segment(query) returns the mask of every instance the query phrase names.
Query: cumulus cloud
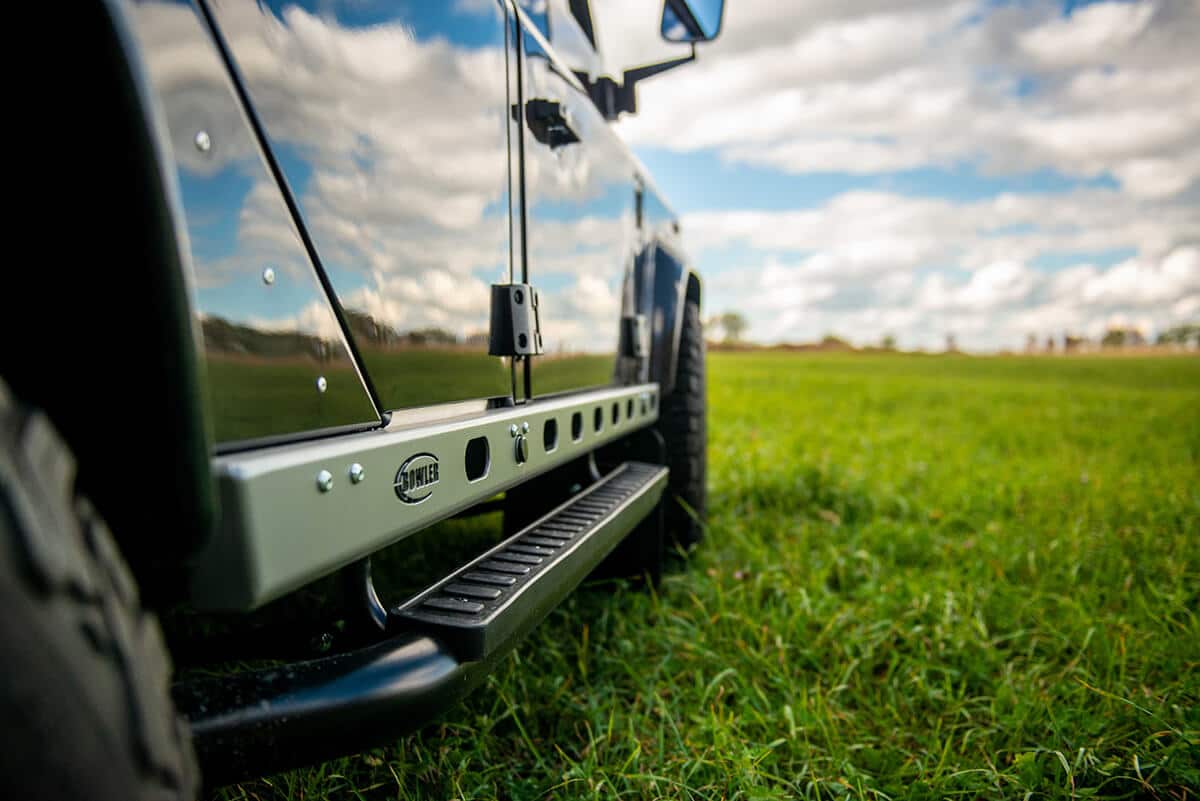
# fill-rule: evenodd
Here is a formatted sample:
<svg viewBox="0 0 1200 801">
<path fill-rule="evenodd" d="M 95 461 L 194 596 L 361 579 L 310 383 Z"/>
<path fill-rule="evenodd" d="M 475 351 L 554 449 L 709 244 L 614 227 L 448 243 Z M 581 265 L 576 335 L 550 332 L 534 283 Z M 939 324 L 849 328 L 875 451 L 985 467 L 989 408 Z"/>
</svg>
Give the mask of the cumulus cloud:
<svg viewBox="0 0 1200 801">
<path fill-rule="evenodd" d="M 879 177 L 924 168 L 983 174 L 1003 186 L 1005 178 L 1047 171 L 1064 177 L 1056 190 L 1008 192 L 967 200 L 876 191 L 845 191 L 816 206 L 786 210 L 786 198 L 772 198 L 780 212 L 720 207 L 684 215 L 685 238 L 704 262 L 723 272 L 707 282 L 710 309 L 740 308 L 752 319 L 751 335 L 766 340 L 815 338 L 832 331 L 865 343 L 889 332 L 911 345 L 939 346 L 948 332 L 970 347 L 1018 346 L 1028 333 L 1097 333 L 1111 322 L 1130 321 L 1154 330 L 1197 314 L 1200 183 L 1200 2 L 1192 0 L 1103 1 L 1067 10 L 1058 2 L 1000 4 L 974 0 L 937 0 L 780 3 L 746 0 L 728 4 L 723 38 L 703 48 L 699 64 L 639 87 L 639 115 L 623 118 L 618 127 L 638 147 L 706 155 L 721 163 L 800 175 Z"/>
<path fill-rule="evenodd" d="M 640 113 L 619 123 L 634 144 L 680 150 L 714 149 L 726 160 L 767 165 L 789 172 L 876 172 L 968 162 L 999 171 L 1054 169 L 1084 178 L 1109 173 L 1134 195 L 1158 197 L 1179 194 L 1200 180 L 1200 63 L 1194 56 L 1194 42 L 1200 38 L 1200 7 L 1192 0 L 1127 3 L 1114 0 L 1088 5 L 1064 16 L 1057 4 L 1039 3 L 1010 8 L 959 0 L 900 3 L 778 3 L 764 0 L 728 4 L 725 36 L 705 49 L 701 62 L 689 71 L 640 87 Z"/>
</svg>

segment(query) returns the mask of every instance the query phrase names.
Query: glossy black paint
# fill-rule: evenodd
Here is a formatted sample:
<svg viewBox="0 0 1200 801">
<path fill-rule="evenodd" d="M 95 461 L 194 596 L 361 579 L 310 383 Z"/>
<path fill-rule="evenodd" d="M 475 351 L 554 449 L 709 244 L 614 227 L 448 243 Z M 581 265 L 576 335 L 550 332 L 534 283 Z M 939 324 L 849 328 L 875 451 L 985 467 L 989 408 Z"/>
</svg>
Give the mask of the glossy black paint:
<svg viewBox="0 0 1200 801">
<path fill-rule="evenodd" d="M 508 13 L 499 0 L 463 4 L 401 0 L 391 3 L 210 0 L 213 17 L 265 133 L 268 149 L 296 210 L 384 409 L 389 410 L 462 400 L 512 395 L 512 378 L 508 362 L 486 356 L 490 285 L 511 280 L 509 140 Z"/>
<path fill-rule="evenodd" d="M 204 345 L 204 366 L 215 439 L 221 446 L 273 437 L 293 437 L 345 426 L 379 425 L 380 417 L 347 349 L 344 332 L 328 299 L 294 220 L 204 16 L 194 4 L 180 0 L 140 0 L 130 6 L 138 45 L 146 60 L 153 89 L 164 112 L 175 174 L 181 191 L 192 266 L 194 314 Z"/>
<path fill-rule="evenodd" d="M 630 365 L 621 363 L 617 351 L 621 315 L 634 313 L 633 263 L 640 241 L 636 210 L 639 185 L 637 164 L 609 126 L 571 70 L 545 40 L 536 24 L 522 13 L 521 99 L 527 112 L 521 153 L 525 180 L 524 215 L 528 277 L 542 295 L 542 330 L 546 353 L 532 361 L 532 389 L 535 396 L 636 379 Z M 541 111 L 552 107 L 560 136 L 548 137 Z M 557 31 L 574 23 L 569 15 L 550 16 L 551 28 Z"/>
</svg>

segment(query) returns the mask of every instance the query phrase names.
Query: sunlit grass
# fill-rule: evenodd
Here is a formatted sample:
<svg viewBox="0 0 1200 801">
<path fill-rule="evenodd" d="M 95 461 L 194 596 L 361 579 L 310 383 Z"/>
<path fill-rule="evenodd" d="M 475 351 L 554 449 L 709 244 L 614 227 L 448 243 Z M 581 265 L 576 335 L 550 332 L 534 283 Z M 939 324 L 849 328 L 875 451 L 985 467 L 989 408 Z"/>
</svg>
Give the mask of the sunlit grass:
<svg viewBox="0 0 1200 801">
<path fill-rule="evenodd" d="M 629 588 L 582 589 L 535 632 L 484 687 L 433 727 L 381 749 L 223 791 L 228 798 L 784 798 L 1101 797 L 1195 798 L 1200 770 L 1200 359 L 1182 358 L 1108 360 L 713 353 L 710 363 L 711 513 L 708 539 L 685 570 L 668 576 L 656 594 Z"/>
</svg>

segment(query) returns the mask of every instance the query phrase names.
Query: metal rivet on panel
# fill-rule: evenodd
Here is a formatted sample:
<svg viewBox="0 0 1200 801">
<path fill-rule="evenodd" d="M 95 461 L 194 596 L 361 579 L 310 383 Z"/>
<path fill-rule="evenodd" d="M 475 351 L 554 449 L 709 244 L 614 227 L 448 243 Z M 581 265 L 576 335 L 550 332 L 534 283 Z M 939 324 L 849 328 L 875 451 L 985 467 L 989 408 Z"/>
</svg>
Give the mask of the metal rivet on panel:
<svg viewBox="0 0 1200 801">
<path fill-rule="evenodd" d="M 515 423 L 510 425 L 509 432 L 511 437 L 517 437 L 520 432 L 519 427 Z"/>
<path fill-rule="evenodd" d="M 316 383 L 317 388 L 320 393 L 325 393 L 327 389 L 327 379 L 323 376 L 318 376 Z"/>
<path fill-rule="evenodd" d="M 262 279 L 265 285 L 272 285 L 275 281 L 276 275 L 274 269 L 271 267 L 266 267 L 262 273 Z"/>
<path fill-rule="evenodd" d="M 365 479 L 365 471 L 361 464 L 357 463 L 350 464 L 349 473 L 350 481 L 354 484 L 359 484 Z"/>
<path fill-rule="evenodd" d="M 206 153 L 210 151 L 212 143 L 210 136 L 207 131 L 201 130 L 195 134 L 194 141 L 195 147 L 201 152 Z"/>
<path fill-rule="evenodd" d="M 316 481 L 318 489 L 322 492 L 329 492 L 333 487 L 333 475 L 327 470 L 322 470 L 317 474 Z"/>
<path fill-rule="evenodd" d="M 523 433 L 528 433 L 530 429 L 530 425 L 527 420 L 521 424 L 521 428 Z"/>
</svg>

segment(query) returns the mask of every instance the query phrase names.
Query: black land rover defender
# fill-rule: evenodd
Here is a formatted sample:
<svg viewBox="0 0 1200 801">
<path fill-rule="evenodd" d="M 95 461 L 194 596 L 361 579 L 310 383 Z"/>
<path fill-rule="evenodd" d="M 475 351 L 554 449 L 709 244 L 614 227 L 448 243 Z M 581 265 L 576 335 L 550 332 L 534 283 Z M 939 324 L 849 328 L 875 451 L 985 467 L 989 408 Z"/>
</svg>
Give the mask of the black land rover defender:
<svg viewBox="0 0 1200 801">
<path fill-rule="evenodd" d="M 356 750 L 424 725 L 468 691 L 587 575 L 658 579 L 665 556 L 700 540 L 705 498 L 705 395 L 700 283 L 680 249 L 678 222 L 609 123 L 636 108 L 636 81 L 695 58 L 695 43 L 714 39 L 721 25 L 721 0 L 669 0 L 623 26 L 684 48 L 684 55 L 616 73 L 605 64 L 589 0 L 90 0 L 76 4 L 36 3 L 26 31 L 34 40 L 37 97 L 22 107 L 23 145 L 9 152 L 28 223 L 9 229 L 21 255 L 7 268 L 0 367 L 0 665 L 1 787 L 6 798 L 192 798 L 202 773 L 210 786 Z M 485 537 L 463 535 L 455 518 L 493 514 Z"/>
</svg>

